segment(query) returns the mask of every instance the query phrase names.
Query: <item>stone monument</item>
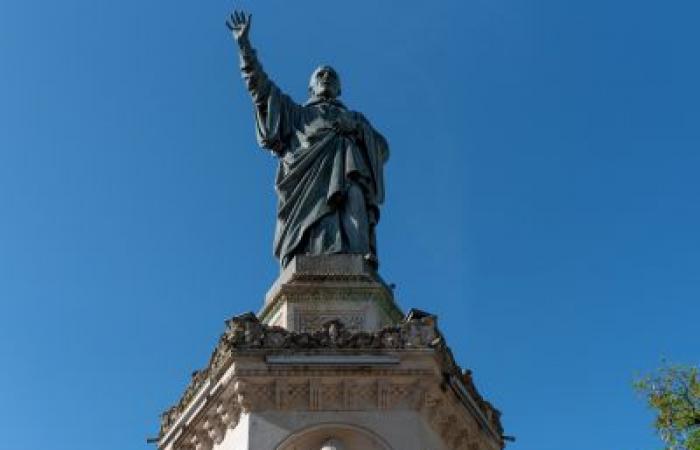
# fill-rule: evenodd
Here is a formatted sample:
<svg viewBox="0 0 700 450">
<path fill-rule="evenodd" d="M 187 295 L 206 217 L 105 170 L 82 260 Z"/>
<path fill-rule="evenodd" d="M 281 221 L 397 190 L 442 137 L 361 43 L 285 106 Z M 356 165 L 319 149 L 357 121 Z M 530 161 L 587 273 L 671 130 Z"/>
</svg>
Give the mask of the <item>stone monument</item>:
<svg viewBox="0 0 700 450">
<path fill-rule="evenodd" d="M 277 181 L 278 204 L 274 251 L 281 264 L 281 273 L 269 291 L 258 314 L 250 312 L 230 318 L 205 368 L 196 372 L 178 402 L 163 413 L 157 444 L 161 450 L 499 450 L 505 447 L 499 412 L 478 393 L 470 373 L 459 368 L 439 329 L 436 316 L 414 308 L 404 315 L 395 301 L 392 289 L 379 277 L 375 230 L 384 193 L 382 170 L 388 156 L 388 143 L 360 113 L 350 111 L 337 99 L 341 92 L 338 72 L 325 65 L 313 72 L 309 87 L 311 99 L 303 105 L 296 104 L 266 76 L 249 41 L 251 16 L 236 12 L 226 21 L 240 49 L 242 74 L 253 99 L 259 144 L 279 156 Z"/>
</svg>

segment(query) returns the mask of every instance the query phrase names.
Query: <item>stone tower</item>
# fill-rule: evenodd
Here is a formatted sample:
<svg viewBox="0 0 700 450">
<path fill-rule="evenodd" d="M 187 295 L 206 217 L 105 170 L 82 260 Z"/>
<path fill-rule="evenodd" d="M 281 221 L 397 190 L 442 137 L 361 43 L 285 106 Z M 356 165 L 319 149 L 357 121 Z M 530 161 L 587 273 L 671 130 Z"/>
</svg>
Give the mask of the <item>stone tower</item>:
<svg viewBox="0 0 700 450">
<path fill-rule="evenodd" d="M 196 372 L 178 402 L 162 414 L 158 446 L 162 450 L 477 450 L 500 450 L 505 446 L 498 411 L 482 398 L 473 384 L 470 371 L 463 371 L 455 361 L 434 315 L 415 309 L 404 315 L 397 305 L 391 290 L 361 255 L 341 254 L 312 256 L 296 255 L 268 292 L 259 314 L 246 313 L 230 319 L 205 368 Z"/>
</svg>

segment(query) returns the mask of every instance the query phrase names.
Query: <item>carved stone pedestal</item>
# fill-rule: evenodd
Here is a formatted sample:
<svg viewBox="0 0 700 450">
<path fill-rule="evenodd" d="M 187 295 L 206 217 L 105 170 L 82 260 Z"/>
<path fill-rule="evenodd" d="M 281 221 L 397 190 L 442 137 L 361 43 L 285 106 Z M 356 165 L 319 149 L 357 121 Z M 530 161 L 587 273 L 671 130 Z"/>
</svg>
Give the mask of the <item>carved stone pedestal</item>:
<svg viewBox="0 0 700 450">
<path fill-rule="evenodd" d="M 469 371 L 463 372 L 455 362 L 437 326 L 437 317 L 418 310 L 411 310 L 404 318 L 399 316 L 390 291 L 362 259 L 347 255 L 343 258 L 297 258 L 270 291 L 260 317 L 250 312 L 230 319 L 206 368 L 195 373 L 180 402 L 163 413 L 158 445 L 161 450 L 499 450 L 504 446 L 498 411 L 481 397 L 474 385 Z"/>
<path fill-rule="evenodd" d="M 324 323 L 333 320 L 339 320 L 349 329 L 355 331 L 374 331 L 399 322 L 403 315 L 395 303 L 391 290 L 361 255 L 341 254 L 337 255 L 308 256 L 298 255 L 290 262 L 268 293 L 262 310 L 259 314 L 261 321 L 267 324 L 280 326 L 293 331 L 306 332 L 319 330 Z"/>
</svg>

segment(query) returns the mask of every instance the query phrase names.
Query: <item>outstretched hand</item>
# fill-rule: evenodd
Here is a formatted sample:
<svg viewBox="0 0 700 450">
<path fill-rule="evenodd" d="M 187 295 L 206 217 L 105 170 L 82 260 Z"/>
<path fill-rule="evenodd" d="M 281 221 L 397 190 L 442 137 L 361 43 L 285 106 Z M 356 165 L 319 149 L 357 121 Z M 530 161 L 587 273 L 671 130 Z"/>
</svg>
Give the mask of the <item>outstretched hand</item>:
<svg viewBox="0 0 700 450">
<path fill-rule="evenodd" d="M 247 14 L 243 11 L 234 11 L 226 21 L 227 26 L 238 43 L 247 42 L 251 23 L 252 14 Z"/>
</svg>

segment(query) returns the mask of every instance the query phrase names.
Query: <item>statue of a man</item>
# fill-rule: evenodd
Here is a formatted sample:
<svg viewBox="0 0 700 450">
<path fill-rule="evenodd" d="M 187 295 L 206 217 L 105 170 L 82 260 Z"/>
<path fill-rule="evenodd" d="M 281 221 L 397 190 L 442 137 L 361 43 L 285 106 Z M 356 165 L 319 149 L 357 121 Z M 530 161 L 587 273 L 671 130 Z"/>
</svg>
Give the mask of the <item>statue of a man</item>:
<svg viewBox="0 0 700 450">
<path fill-rule="evenodd" d="M 280 160 L 275 184 L 278 197 L 277 220 L 273 250 L 284 268 L 296 254 L 309 254 L 313 255 L 343 253 L 360 254 L 377 267 L 375 227 L 379 219 L 379 206 L 384 200 L 383 166 L 389 155 L 388 145 L 383 136 L 376 131 L 362 114 L 347 109 L 338 98 L 341 93 L 340 78 L 331 66 L 320 66 L 312 73 L 309 85 L 310 98 L 304 105 L 297 104 L 271 81 L 263 70 L 249 39 L 251 15 L 235 11 L 226 22 L 239 46 L 241 72 L 254 103 L 257 139 L 261 147 L 271 150 Z"/>
</svg>

